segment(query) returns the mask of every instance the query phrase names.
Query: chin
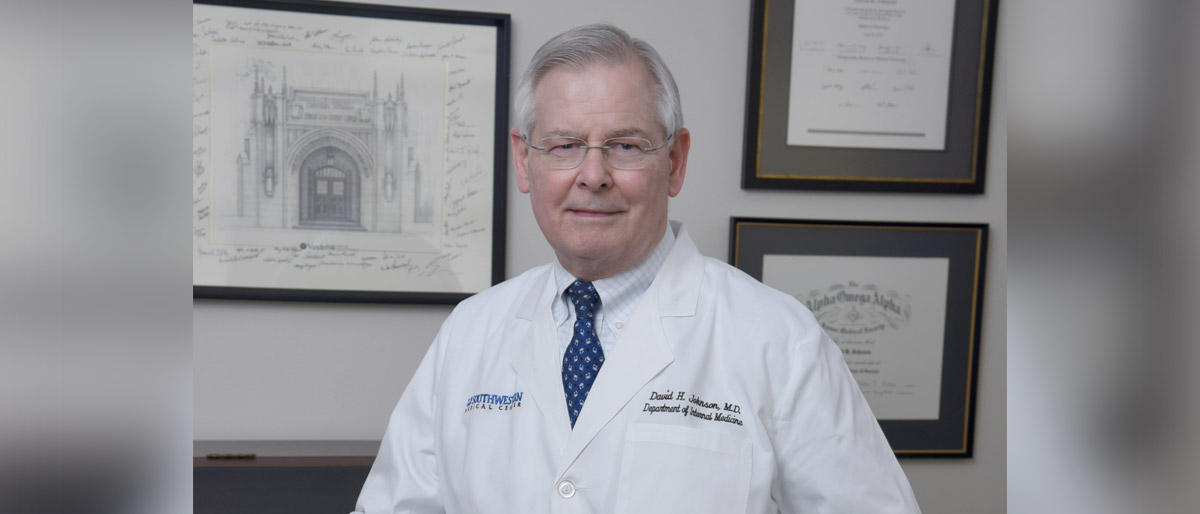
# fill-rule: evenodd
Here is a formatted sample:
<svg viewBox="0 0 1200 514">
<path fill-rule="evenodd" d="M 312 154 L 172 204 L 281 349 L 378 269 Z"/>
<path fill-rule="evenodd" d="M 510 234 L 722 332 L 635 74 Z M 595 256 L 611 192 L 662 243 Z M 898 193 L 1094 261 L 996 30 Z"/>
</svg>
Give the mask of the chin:
<svg viewBox="0 0 1200 514">
<path fill-rule="evenodd" d="M 580 258 L 592 260 L 597 259 L 603 259 L 609 257 L 619 250 L 612 245 L 607 243 L 607 241 L 600 241 L 593 239 L 587 240 L 575 241 L 567 245 L 569 253 Z"/>
</svg>

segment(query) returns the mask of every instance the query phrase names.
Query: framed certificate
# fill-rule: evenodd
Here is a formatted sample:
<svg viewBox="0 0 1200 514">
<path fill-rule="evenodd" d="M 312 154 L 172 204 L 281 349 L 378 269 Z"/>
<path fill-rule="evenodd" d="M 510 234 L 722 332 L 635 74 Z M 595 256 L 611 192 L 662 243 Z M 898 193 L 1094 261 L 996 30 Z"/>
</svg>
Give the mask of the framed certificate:
<svg viewBox="0 0 1200 514">
<path fill-rule="evenodd" d="M 742 188 L 969 193 L 982 193 L 984 186 L 996 0 L 883 0 L 868 2 L 850 0 L 754 0 L 753 5 Z"/>
<path fill-rule="evenodd" d="M 988 226 L 977 224 L 892 223 L 736 218 L 731 219 L 731 263 L 766 284 L 791 295 L 806 305 L 839 348 L 895 452 L 900 456 L 971 457 L 972 452 L 975 386 Z"/>
<path fill-rule="evenodd" d="M 197 0 L 193 5 L 193 297 L 322 301 L 454 303 L 503 279 L 504 256 L 510 20 L 508 15 L 302 0 Z"/>
</svg>

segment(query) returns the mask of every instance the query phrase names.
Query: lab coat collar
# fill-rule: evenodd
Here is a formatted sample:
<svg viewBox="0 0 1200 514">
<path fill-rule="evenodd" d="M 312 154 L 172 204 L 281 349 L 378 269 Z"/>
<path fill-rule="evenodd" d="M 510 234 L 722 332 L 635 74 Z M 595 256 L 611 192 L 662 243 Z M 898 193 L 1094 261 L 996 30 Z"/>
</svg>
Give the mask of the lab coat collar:
<svg viewBox="0 0 1200 514">
<path fill-rule="evenodd" d="M 696 314 L 699 299 L 703 266 L 703 258 L 680 221 L 670 221 L 670 227 L 676 234 L 676 242 L 651 287 L 656 293 L 659 315 L 663 317 L 690 317 Z"/>
<path fill-rule="evenodd" d="M 695 315 L 699 297 L 700 282 L 695 279 L 702 264 L 702 257 L 681 222 L 670 220 L 669 225 L 676 239 L 668 256 L 651 287 L 660 289 L 657 302 L 659 313 L 664 316 L 690 316 Z M 530 271 L 541 275 L 540 280 L 533 280 L 531 286 L 524 293 L 516 312 L 516 318 L 532 321 L 544 311 L 549 311 L 551 302 L 555 300 L 562 291 L 555 291 L 554 286 L 552 264 L 546 264 L 541 269 Z"/>
<path fill-rule="evenodd" d="M 516 348 L 511 366 L 528 389 L 529 396 L 542 415 L 547 431 L 553 437 L 554 448 L 563 448 L 571 429 L 565 403 L 561 373 L 561 365 L 550 303 L 557 296 L 551 267 L 547 265 L 533 273 L 540 273 L 540 277 L 534 279 L 517 308 L 515 317 L 530 323 L 529 331 L 530 337 L 515 344 L 523 347 Z"/>
<path fill-rule="evenodd" d="M 516 318 L 531 321 L 531 337 L 517 352 L 511 365 L 531 391 L 531 395 L 543 415 L 557 446 L 563 449 L 556 476 L 559 480 L 592 440 L 633 398 L 635 394 L 674 360 L 673 349 L 678 342 L 669 339 L 661 324 L 661 318 L 694 316 L 697 309 L 703 265 L 703 258 L 680 223 L 671 221 L 677 239 L 662 268 L 618 338 L 629 343 L 619 343 L 620 351 L 608 358 L 589 394 L 587 402 L 572 431 L 567 414 L 561 380 L 561 365 L 549 302 L 556 298 L 551 269 L 547 266 L 526 292 L 517 309 Z"/>
</svg>

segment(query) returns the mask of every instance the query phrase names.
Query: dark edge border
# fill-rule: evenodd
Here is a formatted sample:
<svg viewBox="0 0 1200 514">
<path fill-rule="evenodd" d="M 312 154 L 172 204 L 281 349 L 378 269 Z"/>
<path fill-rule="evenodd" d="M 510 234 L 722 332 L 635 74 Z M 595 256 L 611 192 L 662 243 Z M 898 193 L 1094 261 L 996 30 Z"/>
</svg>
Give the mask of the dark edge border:
<svg viewBox="0 0 1200 514">
<path fill-rule="evenodd" d="M 497 29 L 496 96 L 495 95 L 496 114 L 493 188 L 494 192 L 493 205 L 492 285 L 498 284 L 505 279 L 507 256 L 507 223 L 508 165 L 510 160 L 508 139 L 511 77 L 511 16 L 507 14 L 488 13 L 495 18 Z"/>
<path fill-rule="evenodd" d="M 760 118 L 760 110 L 763 66 L 761 61 L 765 51 L 765 22 L 766 0 L 753 0 L 751 9 L 750 30 L 750 39 L 748 47 L 747 75 L 751 79 L 747 82 L 743 142 L 743 169 L 741 184 L 741 189 L 764 188 L 752 171 L 757 168 L 759 158 L 757 147 L 759 140 L 757 135 Z"/>
<path fill-rule="evenodd" d="M 212 286 L 193 286 L 193 299 L 245 300 L 266 301 L 333 302 L 415 304 L 455 304 L 473 295 L 473 293 L 398 292 L 378 291 L 326 290 Z"/>
</svg>

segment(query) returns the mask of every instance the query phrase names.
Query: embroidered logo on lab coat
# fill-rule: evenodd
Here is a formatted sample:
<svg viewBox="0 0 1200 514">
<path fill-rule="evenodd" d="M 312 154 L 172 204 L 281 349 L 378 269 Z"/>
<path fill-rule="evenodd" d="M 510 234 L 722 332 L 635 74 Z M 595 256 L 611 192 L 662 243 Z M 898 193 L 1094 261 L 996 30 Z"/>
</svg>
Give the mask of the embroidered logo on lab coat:
<svg viewBox="0 0 1200 514">
<path fill-rule="evenodd" d="M 741 418 L 742 410 L 741 405 L 733 403 L 709 401 L 695 394 L 690 394 L 685 398 L 685 391 L 678 391 L 666 390 L 665 392 L 651 391 L 648 400 L 644 405 L 643 412 L 647 412 L 651 415 L 669 413 L 673 413 L 689 417 L 712 421 L 724 422 L 740 426 L 745 425 Z"/>
<path fill-rule="evenodd" d="M 468 412 L 474 410 L 511 410 L 520 407 L 523 394 L 523 392 L 516 392 L 510 395 L 484 394 L 478 394 L 468 398 L 464 412 Z"/>
</svg>

